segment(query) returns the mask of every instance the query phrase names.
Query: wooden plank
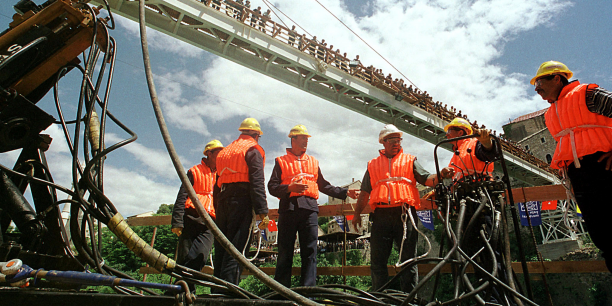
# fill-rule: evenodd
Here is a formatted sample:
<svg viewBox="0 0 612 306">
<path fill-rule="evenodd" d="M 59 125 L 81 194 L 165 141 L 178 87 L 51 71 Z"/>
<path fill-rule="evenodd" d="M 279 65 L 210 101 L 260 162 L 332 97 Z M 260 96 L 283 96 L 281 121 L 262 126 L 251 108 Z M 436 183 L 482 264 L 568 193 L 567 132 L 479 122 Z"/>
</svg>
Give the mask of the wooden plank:
<svg viewBox="0 0 612 306">
<path fill-rule="evenodd" d="M 544 262 L 544 268 L 540 262 L 529 262 L 527 263 L 530 274 L 542 274 L 545 268 L 547 274 L 572 273 L 609 273 L 604 260 L 596 261 L 556 261 Z M 344 267 L 317 267 L 317 275 L 334 275 L 357 276 L 370 276 L 370 266 L 346 266 Z M 419 264 L 419 275 L 424 275 L 430 272 L 434 268 L 436 264 Z M 159 272 L 151 267 L 140 267 L 139 274 L 159 274 Z M 512 262 L 513 270 L 518 274 L 524 273 L 520 262 Z M 262 267 L 261 270 L 268 275 L 274 275 L 276 267 Z M 442 274 L 451 273 L 451 265 L 447 264 L 441 270 Z M 388 266 L 389 275 L 396 275 L 399 271 L 392 266 Z M 292 267 L 292 275 L 301 275 L 300 267 Z M 213 274 L 213 269 L 207 266 L 201 271 L 208 274 Z M 467 273 L 474 273 L 474 268 L 470 265 L 466 270 Z M 243 275 L 252 275 L 249 271 L 243 269 Z"/>
<path fill-rule="evenodd" d="M 130 217 L 125 221 L 131 226 L 146 226 L 163 225 L 167 225 L 171 224 L 171 215 L 162 215 L 158 216 L 135 217 Z"/>
<path fill-rule="evenodd" d="M 534 274 L 539 273 L 543 273 L 545 268 L 546 273 L 556 274 L 557 273 L 609 273 L 605 264 L 605 261 L 601 260 L 597 260 L 595 261 L 556 261 L 544 262 L 544 268 L 539 262 L 529 262 L 528 265 L 529 272 Z M 513 263 L 513 267 L 516 273 L 523 273 L 521 265 L 518 263 Z"/>
<path fill-rule="evenodd" d="M 528 201 L 539 201 L 562 200 L 567 199 L 567 195 L 565 189 L 562 185 L 549 185 L 547 186 L 528 187 L 524 188 L 525 196 Z"/>
</svg>

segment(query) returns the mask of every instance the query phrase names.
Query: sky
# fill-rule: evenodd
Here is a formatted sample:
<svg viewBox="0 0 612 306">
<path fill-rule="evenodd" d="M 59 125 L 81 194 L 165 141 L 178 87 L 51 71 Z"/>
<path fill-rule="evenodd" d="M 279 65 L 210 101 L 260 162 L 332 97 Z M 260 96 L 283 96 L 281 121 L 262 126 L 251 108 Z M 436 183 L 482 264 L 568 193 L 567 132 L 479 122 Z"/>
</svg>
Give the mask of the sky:
<svg viewBox="0 0 612 306">
<path fill-rule="evenodd" d="M 529 82 L 542 62 L 552 60 L 562 61 L 573 71 L 575 79 L 612 89 L 612 41 L 608 38 L 612 29 L 612 2 L 605 0 L 574 1 L 566 0 L 442 0 L 436 1 L 414 0 L 318 0 L 404 74 L 415 86 L 429 93 L 435 100 L 462 110 L 469 118 L 498 131 L 513 118 L 548 107 L 548 103 L 538 96 Z M 265 176 L 269 179 L 276 157 L 282 155 L 290 144 L 287 135 L 293 125 L 304 124 L 311 134 L 308 152 L 319 160 L 323 176 L 334 185 L 344 185 L 362 179 L 368 161 L 379 154 L 378 134 L 384 124 L 365 117 L 161 33 L 148 29 L 150 55 L 158 93 L 174 144 L 185 170 L 200 162 L 205 143 L 216 138 L 226 145 L 237 139 L 239 123 L 246 117 L 258 118 L 264 133 L 260 143 L 266 152 Z M 118 27 L 110 33 L 116 40 L 118 53 L 109 105 L 110 111 L 139 136 L 137 141 L 110 154 L 105 163 L 104 181 L 106 194 L 125 217 L 157 209 L 160 204 L 174 203 L 180 182 L 168 155 L 155 120 L 145 80 L 137 23 L 115 15 Z M 358 54 L 364 66 L 373 65 L 396 77 L 401 76 L 314 0 L 274 0 L 273 4 L 305 30 L 353 57 Z M 51 172 L 56 182 L 67 187 L 71 185 L 70 155 L 62 131 L 53 124 L 46 131 L 54 140 L 47 154 Z M 76 111 L 80 76 L 73 72 L 60 82 L 60 99 L 67 118 L 73 118 Z M 415 155 L 427 170 L 434 172 L 433 145 L 404 134 L 403 151 Z M 11 0 L 0 3 L 0 23 L 6 29 L 14 13 Z M 130 137 L 115 125 L 109 124 L 106 135 L 107 145 Z M 36 105 L 58 118 L 50 93 Z M 0 163 L 11 167 L 20 152 L 13 151 L 0 154 Z M 268 194 L 269 208 L 278 208 L 278 200 Z M 438 155 L 444 165 L 451 157 L 447 151 Z M 263 0 L 253 0 L 252 5 L 265 7 Z M 321 193 L 320 204 L 327 202 L 327 197 Z M 294 23 L 282 17 L 289 26 Z"/>
</svg>

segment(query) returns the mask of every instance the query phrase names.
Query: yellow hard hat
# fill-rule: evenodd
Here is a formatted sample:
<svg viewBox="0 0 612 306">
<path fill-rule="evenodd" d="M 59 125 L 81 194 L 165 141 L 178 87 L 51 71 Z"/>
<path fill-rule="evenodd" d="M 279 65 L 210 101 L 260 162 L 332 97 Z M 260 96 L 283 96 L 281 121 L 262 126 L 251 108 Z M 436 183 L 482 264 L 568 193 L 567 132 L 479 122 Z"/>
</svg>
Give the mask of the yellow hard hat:
<svg viewBox="0 0 612 306">
<path fill-rule="evenodd" d="M 254 118 L 245 118 L 240 125 L 239 130 L 239 131 L 243 131 L 248 130 L 256 131 L 260 134 L 258 135 L 263 135 L 259 122 Z"/>
<path fill-rule="evenodd" d="M 462 118 L 458 117 L 456 117 L 448 124 L 444 127 L 444 131 L 447 132 L 450 127 L 455 127 L 464 129 L 466 131 L 467 135 L 469 135 L 473 134 L 473 130 L 471 124 L 466 120 Z"/>
<path fill-rule="evenodd" d="M 215 149 L 220 148 L 222 149 L 223 147 L 222 143 L 218 140 L 215 139 L 206 144 L 205 149 L 203 152 L 203 153 L 205 156 L 207 152 Z"/>
<path fill-rule="evenodd" d="M 295 125 L 290 131 L 288 137 L 291 138 L 295 136 L 302 135 L 304 135 L 308 137 L 312 137 L 311 136 L 308 132 L 306 127 L 303 125 Z"/>
<path fill-rule="evenodd" d="M 573 72 L 569 70 L 567 66 L 561 62 L 555 61 L 548 61 L 541 64 L 537 71 L 536 76 L 531 79 L 530 84 L 535 86 L 535 81 L 539 78 L 544 76 L 556 74 L 563 74 L 569 80 L 573 76 Z"/>
</svg>

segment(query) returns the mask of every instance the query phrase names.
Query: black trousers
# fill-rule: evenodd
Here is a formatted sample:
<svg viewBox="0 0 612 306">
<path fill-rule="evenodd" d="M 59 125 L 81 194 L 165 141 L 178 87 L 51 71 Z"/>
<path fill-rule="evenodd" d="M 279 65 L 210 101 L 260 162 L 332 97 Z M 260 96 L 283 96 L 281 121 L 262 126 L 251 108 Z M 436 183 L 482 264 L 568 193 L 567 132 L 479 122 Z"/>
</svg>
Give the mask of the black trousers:
<svg viewBox="0 0 612 306">
<path fill-rule="evenodd" d="M 376 290 L 384 285 L 389 279 L 387 264 L 394 242 L 398 248 L 401 246 L 403 234 L 403 223 L 401 219 L 402 207 L 393 207 L 389 208 L 377 208 L 374 213 L 370 240 L 371 252 L 371 266 L 372 290 Z M 400 259 L 401 262 L 417 256 L 417 250 L 418 234 L 410 221 L 410 217 L 407 215 L 407 230 Z M 417 265 L 412 265 L 409 270 L 400 277 L 400 282 L 401 290 L 405 292 L 409 292 L 415 287 L 418 282 L 418 269 Z M 418 225 L 419 220 L 415 209 L 411 206 L 410 211 L 415 221 L 415 225 Z"/>
<path fill-rule="evenodd" d="M 219 199 L 219 203 L 216 208 L 216 222 L 218 227 L 231 243 L 241 252 L 244 248 L 249 238 L 251 221 L 252 221 L 252 209 L 251 198 L 248 196 L 231 196 Z M 240 277 L 242 269 L 237 260 L 233 258 L 231 254 L 226 251 L 216 239 L 215 242 L 214 269 L 214 276 L 234 284 L 238 285 L 240 281 Z"/>
<path fill-rule="evenodd" d="M 211 251 L 214 240 L 214 236 L 210 230 L 205 226 L 193 221 L 189 218 L 185 218 L 185 222 L 182 234 L 179 238 L 178 257 L 178 263 L 194 270 L 201 271 L 208 259 Z"/>
<path fill-rule="evenodd" d="M 605 161 L 597 162 L 597 159 L 604 153 L 598 152 L 590 155 L 585 156 L 580 160 L 581 168 L 576 168 L 574 164 L 568 166 L 568 175 L 572 184 L 577 202 L 579 206 L 588 231 L 594 244 L 602 251 L 608 270 L 612 272 L 612 240 L 609 235 L 612 231 L 612 222 L 609 221 L 612 214 L 612 202 L 610 189 L 612 182 L 612 171 L 605 170 Z"/>
<path fill-rule="evenodd" d="M 278 257 L 275 275 L 275 280 L 287 287 L 291 286 L 291 270 L 293 261 L 294 249 L 294 245 L 296 238 L 296 233 L 299 233 L 300 252 L 302 265 L 301 270 L 301 284 L 304 286 L 316 286 L 317 264 L 318 219 L 318 213 L 314 211 L 300 208 L 297 208 L 293 211 L 288 211 L 279 213 L 278 229 Z"/>
</svg>

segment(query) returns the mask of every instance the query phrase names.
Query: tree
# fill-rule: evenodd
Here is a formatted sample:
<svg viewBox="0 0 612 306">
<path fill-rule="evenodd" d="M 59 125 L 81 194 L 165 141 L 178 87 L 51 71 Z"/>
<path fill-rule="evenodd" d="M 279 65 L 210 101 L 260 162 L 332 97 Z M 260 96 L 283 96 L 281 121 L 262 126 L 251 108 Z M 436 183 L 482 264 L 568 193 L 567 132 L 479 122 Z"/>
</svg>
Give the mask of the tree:
<svg viewBox="0 0 612 306">
<path fill-rule="evenodd" d="M 156 213 L 158 215 L 168 215 L 172 214 L 174 204 L 161 204 Z"/>
</svg>

